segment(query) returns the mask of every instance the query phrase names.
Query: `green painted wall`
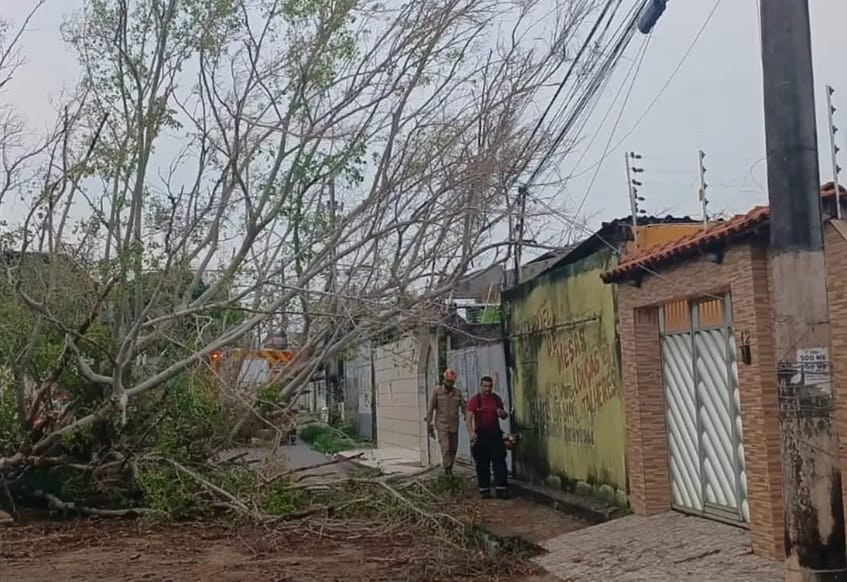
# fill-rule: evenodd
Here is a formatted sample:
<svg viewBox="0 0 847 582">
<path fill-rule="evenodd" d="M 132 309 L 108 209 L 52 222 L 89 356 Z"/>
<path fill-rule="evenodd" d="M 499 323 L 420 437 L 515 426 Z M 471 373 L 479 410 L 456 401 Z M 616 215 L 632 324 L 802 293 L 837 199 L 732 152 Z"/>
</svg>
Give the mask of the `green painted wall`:
<svg viewBox="0 0 847 582">
<path fill-rule="evenodd" d="M 544 275 L 508 292 L 504 297 L 510 346 L 512 397 L 514 410 L 513 425 L 521 435 L 521 441 L 515 452 L 515 469 L 520 477 L 583 492 L 587 489 L 622 505 L 626 504 L 625 416 L 621 380 L 614 286 L 603 285 L 599 275 L 613 266 L 616 260 L 610 251 L 601 249 L 588 257 Z"/>
</svg>

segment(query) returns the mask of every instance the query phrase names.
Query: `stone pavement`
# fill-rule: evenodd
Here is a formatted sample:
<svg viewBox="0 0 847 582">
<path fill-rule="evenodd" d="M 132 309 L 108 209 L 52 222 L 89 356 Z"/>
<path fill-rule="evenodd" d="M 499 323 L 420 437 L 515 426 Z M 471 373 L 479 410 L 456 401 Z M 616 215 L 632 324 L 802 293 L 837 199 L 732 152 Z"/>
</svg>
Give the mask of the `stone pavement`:
<svg viewBox="0 0 847 582">
<path fill-rule="evenodd" d="M 596 582 L 608 580 L 618 582 L 772 582 L 784 579 L 782 564 L 754 556 L 751 551 L 748 531 L 720 523 L 674 512 L 670 512 L 651 517 L 629 516 L 548 539 L 539 544 L 550 553 L 537 557 L 534 561 L 560 580 L 568 582 Z"/>
</svg>

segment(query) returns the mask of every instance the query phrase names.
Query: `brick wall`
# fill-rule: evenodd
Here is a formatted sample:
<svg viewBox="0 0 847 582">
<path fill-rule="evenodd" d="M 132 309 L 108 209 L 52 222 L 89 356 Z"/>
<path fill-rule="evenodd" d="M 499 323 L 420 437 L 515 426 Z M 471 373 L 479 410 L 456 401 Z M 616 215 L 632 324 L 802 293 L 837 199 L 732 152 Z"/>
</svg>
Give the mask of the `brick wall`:
<svg viewBox="0 0 847 582">
<path fill-rule="evenodd" d="M 691 260 L 662 270 L 661 277 L 645 275 L 640 287 L 623 284 L 619 286 L 620 321 L 628 433 L 628 457 L 632 508 L 638 514 L 649 515 L 670 509 L 671 503 L 664 402 L 659 345 L 657 306 L 670 301 L 695 298 L 710 294 L 730 293 L 735 332 L 750 332 L 752 361 L 750 366 L 739 363 L 739 379 L 753 551 L 760 555 L 780 560 L 784 556 L 779 424 L 778 420 L 768 261 L 765 247 L 755 244 L 743 244 L 728 248 L 720 265 L 703 258 Z"/>
<path fill-rule="evenodd" d="M 847 357 L 838 357 L 847 353 L 847 283 L 847 242 L 832 223 L 825 227 L 825 236 L 828 296 L 831 326 L 831 359 L 833 363 L 833 389 L 836 406 L 836 425 L 840 438 L 840 454 L 842 478 L 842 491 L 846 508 L 847 506 L 847 396 Z"/>
<path fill-rule="evenodd" d="M 637 307 L 628 301 L 638 295 L 628 289 L 619 293 L 620 302 L 621 340 L 623 379 L 627 424 L 627 439 L 631 505 L 636 513 L 648 515 L 668 510 L 671 503 L 665 416 L 657 310 L 653 307 Z"/>
</svg>

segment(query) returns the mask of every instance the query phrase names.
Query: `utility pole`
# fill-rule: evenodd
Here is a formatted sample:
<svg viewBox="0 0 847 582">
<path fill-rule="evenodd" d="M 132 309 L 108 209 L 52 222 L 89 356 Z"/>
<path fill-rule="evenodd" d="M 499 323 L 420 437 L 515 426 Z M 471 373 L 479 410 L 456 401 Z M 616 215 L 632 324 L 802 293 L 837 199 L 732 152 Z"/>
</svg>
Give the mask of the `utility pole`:
<svg viewBox="0 0 847 582">
<path fill-rule="evenodd" d="M 638 187 L 642 187 L 643 183 L 633 178 L 631 173 L 643 173 L 643 168 L 635 167 L 631 165 L 636 160 L 642 159 L 641 155 L 634 152 L 627 152 L 625 158 L 628 192 L 631 214 L 633 238 L 635 246 L 638 247 L 638 217 L 641 212 L 638 203 L 646 200 L 638 193 Z"/>
<path fill-rule="evenodd" d="M 832 97 L 835 92 L 831 86 L 826 85 L 826 99 L 828 123 L 830 142 L 831 158 L 833 178 L 833 184 L 835 189 L 836 203 L 836 217 L 840 220 L 842 216 L 840 201 L 840 197 L 839 174 L 841 169 L 837 160 L 837 155 L 840 150 L 836 143 L 836 134 L 838 130 L 834 122 L 834 114 L 836 110 L 832 102 Z"/>
<path fill-rule="evenodd" d="M 331 294 L 332 302 L 332 311 L 334 316 L 337 305 L 337 283 L 338 271 L 336 245 L 331 243 L 331 270 L 329 275 L 330 279 L 328 289 Z M 338 203 L 336 198 L 335 185 L 335 177 L 330 179 L 328 186 L 329 202 L 329 214 L 330 236 L 334 238 L 336 234 Z"/>
<path fill-rule="evenodd" d="M 770 206 L 771 271 L 773 284 L 774 333 L 777 361 L 777 389 L 782 436 L 783 499 L 785 508 L 786 580 L 792 582 L 847 580 L 847 558 L 845 554 L 844 514 L 841 487 L 838 440 L 832 424 L 833 404 L 829 355 L 830 329 L 823 245 L 822 214 L 808 0 L 762 0 L 761 5 L 761 27 L 768 179 Z"/>
<path fill-rule="evenodd" d="M 698 197 L 701 207 L 704 231 L 708 226 L 708 214 L 707 210 L 708 200 L 706 195 L 707 185 L 705 180 L 706 168 L 704 162 L 706 155 L 701 149 L 698 153 L 699 163 L 699 184 Z"/>
<path fill-rule="evenodd" d="M 517 286 L 521 280 L 522 246 L 525 227 L 525 218 L 528 189 L 528 185 L 522 185 L 518 187 L 518 215 L 516 221 L 514 248 L 514 285 Z"/>
<path fill-rule="evenodd" d="M 325 361 L 324 368 L 324 374 L 326 386 L 328 418 L 332 419 L 334 413 L 338 413 L 337 407 L 344 397 L 339 393 L 340 385 L 340 379 L 338 373 L 338 359 L 334 357 L 331 364 Z M 337 279 L 338 275 L 338 269 L 336 248 L 334 243 L 330 241 L 331 249 L 331 266 L 326 287 L 329 294 L 329 310 L 333 319 L 333 325 L 338 326 L 339 322 L 337 317 L 339 304 Z M 336 236 L 338 204 L 335 189 L 335 177 L 331 177 L 327 185 L 328 193 L 328 232 L 330 239 Z"/>
</svg>

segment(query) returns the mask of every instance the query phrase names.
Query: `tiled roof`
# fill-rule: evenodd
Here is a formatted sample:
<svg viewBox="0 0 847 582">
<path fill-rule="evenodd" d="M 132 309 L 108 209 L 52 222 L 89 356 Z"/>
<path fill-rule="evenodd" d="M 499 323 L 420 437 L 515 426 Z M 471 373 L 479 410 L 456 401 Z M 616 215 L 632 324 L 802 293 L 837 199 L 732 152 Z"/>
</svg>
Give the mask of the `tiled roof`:
<svg viewBox="0 0 847 582">
<path fill-rule="evenodd" d="M 603 282 L 609 283 L 624 280 L 640 270 L 648 271 L 662 265 L 674 262 L 704 252 L 714 245 L 741 237 L 759 226 L 768 223 L 770 216 L 770 206 L 757 206 L 745 214 L 734 216 L 728 220 L 711 224 L 706 229 L 661 246 L 627 255 L 617 266 L 602 275 Z M 829 182 L 821 187 L 822 198 L 832 196 L 835 192 L 833 183 Z M 842 194 L 846 190 L 841 186 Z"/>
</svg>

